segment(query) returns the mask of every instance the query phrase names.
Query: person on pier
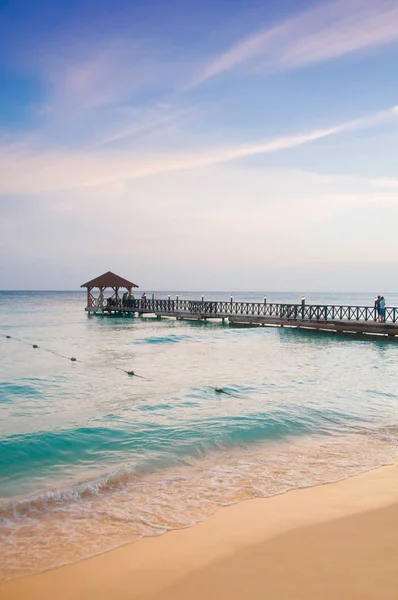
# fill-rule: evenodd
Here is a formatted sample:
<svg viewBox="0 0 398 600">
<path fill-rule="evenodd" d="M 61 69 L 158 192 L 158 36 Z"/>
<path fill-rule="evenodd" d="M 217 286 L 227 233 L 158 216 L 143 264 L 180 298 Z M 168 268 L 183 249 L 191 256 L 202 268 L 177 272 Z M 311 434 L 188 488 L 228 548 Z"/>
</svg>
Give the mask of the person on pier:
<svg viewBox="0 0 398 600">
<path fill-rule="evenodd" d="M 379 294 L 376 298 L 375 296 L 374 306 L 375 312 L 375 320 L 380 318 L 379 304 L 380 302 L 381 297 Z"/>
<path fill-rule="evenodd" d="M 131 308 L 135 307 L 135 297 L 133 293 L 131 291 L 128 298 L 128 304 L 129 308 Z"/>
<path fill-rule="evenodd" d="M 381 322 L 385 322 L 385 300 L 383 296 L 380 299 L 378 304 L 379 310 L 378 309 L 379 315 L 379 321 Z"/>
</svg>

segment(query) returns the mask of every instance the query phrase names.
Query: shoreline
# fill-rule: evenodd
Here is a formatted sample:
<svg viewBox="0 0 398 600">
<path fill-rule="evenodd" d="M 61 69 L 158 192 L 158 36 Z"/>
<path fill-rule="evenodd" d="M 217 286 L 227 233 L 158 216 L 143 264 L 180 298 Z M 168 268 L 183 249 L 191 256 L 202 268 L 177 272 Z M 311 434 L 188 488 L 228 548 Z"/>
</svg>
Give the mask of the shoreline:
<svg viewBox="0 0 398 600">
<path fill-rule="evenodd" d="M 151 472 L 130 481 L 116 472 L 116 487 L 112 477 L 88 482 L 75 488 L 57 490 L 55 499 L 52 492 L 23 500 L 21 505 L 12 502 L 2 508 L 4 538 L 0 539 L 0 554 L 2 558 L 0 583 L 26 577 L 93 557 L 155 535 L 192 526 L 217 513 L 221 508 L 254 498 L 270 498 L 294 490 L 332 483 L 390 464 L 396 454 L 396 446 L 383 440 L 381 445 L 375 436 L 360 435 L 351 432 L 330 436 L 302 436 L 296 440 L 277 440 L 271 443 L 261 443 L 243 448 L 231 448 L 207 454 L 188 466 L 184 465 Z M 96 483 L 106 487 L 97 495 Z M 70 501 L 69 491 L 77 491 L 77 496 Z M 17 531 L 15 536 L 11 536 L 13 527 Z"/>
<path fill-rule="evenodd" d="M 170 531 L 160 536 L 146 538 L 86 559 L 20 579 L 16 579 L 0 584 L 0 595 L 3 600 L 51 598 L 55 596 L 61 600 L 68 600 L 77 595 L 85 599 L 108 600 L 131 600 L 141 598 L 195 597 L 195 590 L 210 597 L 233 596 L 236 586 L 229 589 L 238 570 L 243 580 L 248 570 L 247 583 L 264 595 L 264 590 L 278 584 L 277 565 L 265 576 L 263 567 L 257 573 L 252 573 L 258 557 L 268 550 L 267 564 L 271 564 L 277 549 L 283 546 L 282 557 L 288 557 L 290 549 L 299 547 L 303 556 L 311 552 L 311 535 L 333 548 L 341 539 L 358 540 L 359 548 L 367 547 L 372 565 L 376 565 L 381 546 L 390 544 L 390 551 L 378 568 L 388 570 L 389 559 L 396 566 L 398 559 L 398 538 L 392 542 L 387 539 L 393 528 L 387 526 L 393 517 L 398 518 L 398 460 L 391 465 L 380 467 L 338 482 L 294 490 L 268 498 L 247 500 L 221 509 L 192 527 Z M 386 590 L 386 596 L 378 589 L 378 596 L 367 595 L 360 598 L 390 598 L 388 589 L 398 589 L 398 583 L 385 576 L 380 583 Z M 331 562 L 339 568 L 354 560 L 354 550 L 344 557 L 344 550 L 339 549 Z M 365 578 L 372 571 L 364 562 L 356 566 Z M 306 573 L 310 582 L 318 574 L 308 572 L 309 566 L 304 564 L 299 573 Z M 352 533 L 347 536 L 341 534 L 336 540 L 332 533 L 335 528 Z M 374 544 L 366 533 L 374 531 Z M 352 535 L 353 531 L 363 532 L 364 539 L 358 534 Z M 286 581 L 279 572 L 279 584 Z M 377 549 L 377 555 L 373 556 L 371 548 Z M 359 520 L 361 524 L 357 528 L 353 525 Z M 217 580 L 220 569 L 224 575 Z M 292 563 L 287 572 L 294 570 Z M 300 555 L 296 559 L 300 564 Z"/>
</svg>

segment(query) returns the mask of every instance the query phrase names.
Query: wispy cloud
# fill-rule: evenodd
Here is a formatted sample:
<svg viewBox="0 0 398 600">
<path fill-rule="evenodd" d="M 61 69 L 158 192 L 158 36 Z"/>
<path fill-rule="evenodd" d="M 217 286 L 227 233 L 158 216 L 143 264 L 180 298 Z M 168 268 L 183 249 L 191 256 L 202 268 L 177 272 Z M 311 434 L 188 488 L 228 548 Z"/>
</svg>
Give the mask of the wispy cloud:
<svg viewBox="0 0 398 600">
<path fill-rule="evenodd" d="M 86 152 L 69 152 L 63 151 L 43 153 L 33 149 L 21 149 L 6 147 L 0 148 L 0 193 L 16 194 L 29 193 L 94 186 L 169 172 L 228 162 L 247 157 L 280 151 L 298 146 L 355 129 L 375 126 L 398 118 L 398 106 L 358 119 L 348 121 L 325 128 L 298 134 L 233 146 L 212 148 L 194 151 L 160 153 L 156 150 L 152 152 L 97 150 Z"/>
<path fill-rule="evenodd" d="M 145 43 L 133 43 L 127 40 L 102 40 L 88 49 L 85 45 L 67 48 L 61 53 L 57 48 L 49 56 L 49 49 L 40 59 L 39 69 L 42 77 L 49 86 L 49 95 L 47 104 L 44 108 L 45 112 L 66 115 L 99 108 L 135 101 L 136 96 L 146 90 L 152 90 L 165 84 L 167 76 L 171 82 L 172 65 L 166 65 L 158 57 L 154 57 Z"/>
<path fill-rule="evenodd" d="M 192 88 L 222 73 L 249 61 L 253 63 L 254 68 L 268 71 L 293 68 L 329 60 L 367 48 L 380 46 L 398 39 L 398 4 L 396 0 L 338 0 L 328 4 L 323 4 L 277 25 L 255 33 L 239 42 L 209 62 L 187 86 Z"/>
<path fill-rule="evenodd" d="M 182 97 L 176 97 L 173 91 L 188 67 L 179 63 L 166 43 L 148 40 L 139 32 L 122 29 L 116 37 L 114 31 L 92 32 L 86 37 L 83 29 L 66 30 L 56 41 L 52 38 L 37 46 L 31 57 L 24 56 L 24 67 L 35 75 L 43 85 L 44 92 L 39 104 L 34 107 L 40 118 L 35 134 L 49 145 L 54 141 L 61 144 L 90 147 L 114 144 L 127 138 L 141 137 L 143 133 L 180 126 L 193 118 L 198 112 L 198 105 L 188 106 Z"/>
<path fill-rule="evenodd" d="M 177 108 L 171 105 L 158 105 L 150 108 L 132 107 L 128 107 L 122 111 L 124 114 L 124 125 L 116 128 L 109 134 L 100 139 L 94 146 L 106 146 L 122 140 L 153 131 L 158 131 L 170 127 L 177 127 L 185 123 L 197 115 L 199 111 L 199 107 L 181 108 Z"/>
</svg>

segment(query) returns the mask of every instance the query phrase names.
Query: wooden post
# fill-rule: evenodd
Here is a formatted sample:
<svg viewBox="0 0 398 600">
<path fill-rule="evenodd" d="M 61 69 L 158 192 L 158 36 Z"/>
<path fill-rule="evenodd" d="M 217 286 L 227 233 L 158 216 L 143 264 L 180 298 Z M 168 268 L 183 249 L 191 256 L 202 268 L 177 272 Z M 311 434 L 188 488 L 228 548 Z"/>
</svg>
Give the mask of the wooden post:
<svg viewBox="0 0 398 600">
<path fill-rule="evenodd" d="M 130 297 L 132 292 L 132 288 L 130 287 L 126 287 L 127 291 L 128 294 L 125 308 L 130 312 L 131 306 L 130 301 Z"/>
</svg>

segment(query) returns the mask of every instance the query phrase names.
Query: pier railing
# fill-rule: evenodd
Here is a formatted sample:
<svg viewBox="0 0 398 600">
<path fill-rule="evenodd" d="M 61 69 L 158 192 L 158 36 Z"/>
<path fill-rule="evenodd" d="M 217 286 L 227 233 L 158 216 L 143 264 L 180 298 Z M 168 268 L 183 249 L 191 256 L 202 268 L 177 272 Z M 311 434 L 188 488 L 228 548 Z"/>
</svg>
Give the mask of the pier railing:
<svg viewBox="0 0 398 600">
<path fill-rule="evenodd" d="M 145 313 L 166 314 L 182 313 L 212 318 L 225 318 L 229 316 L 261 316 L 293 321 L 304 320 L 321 322 L 322 321 L 378 321 L 379 317 L 375 307 L 335 305 L 312 305 L 303 303 L 297 304 L 222 301 L 155 299 L 135 300 L 126 305 L 120 306 L 123 310 Z M 385 322 L 398 323 L 398 307 L 386 307 L 385 312 Z"/>
</svg>

